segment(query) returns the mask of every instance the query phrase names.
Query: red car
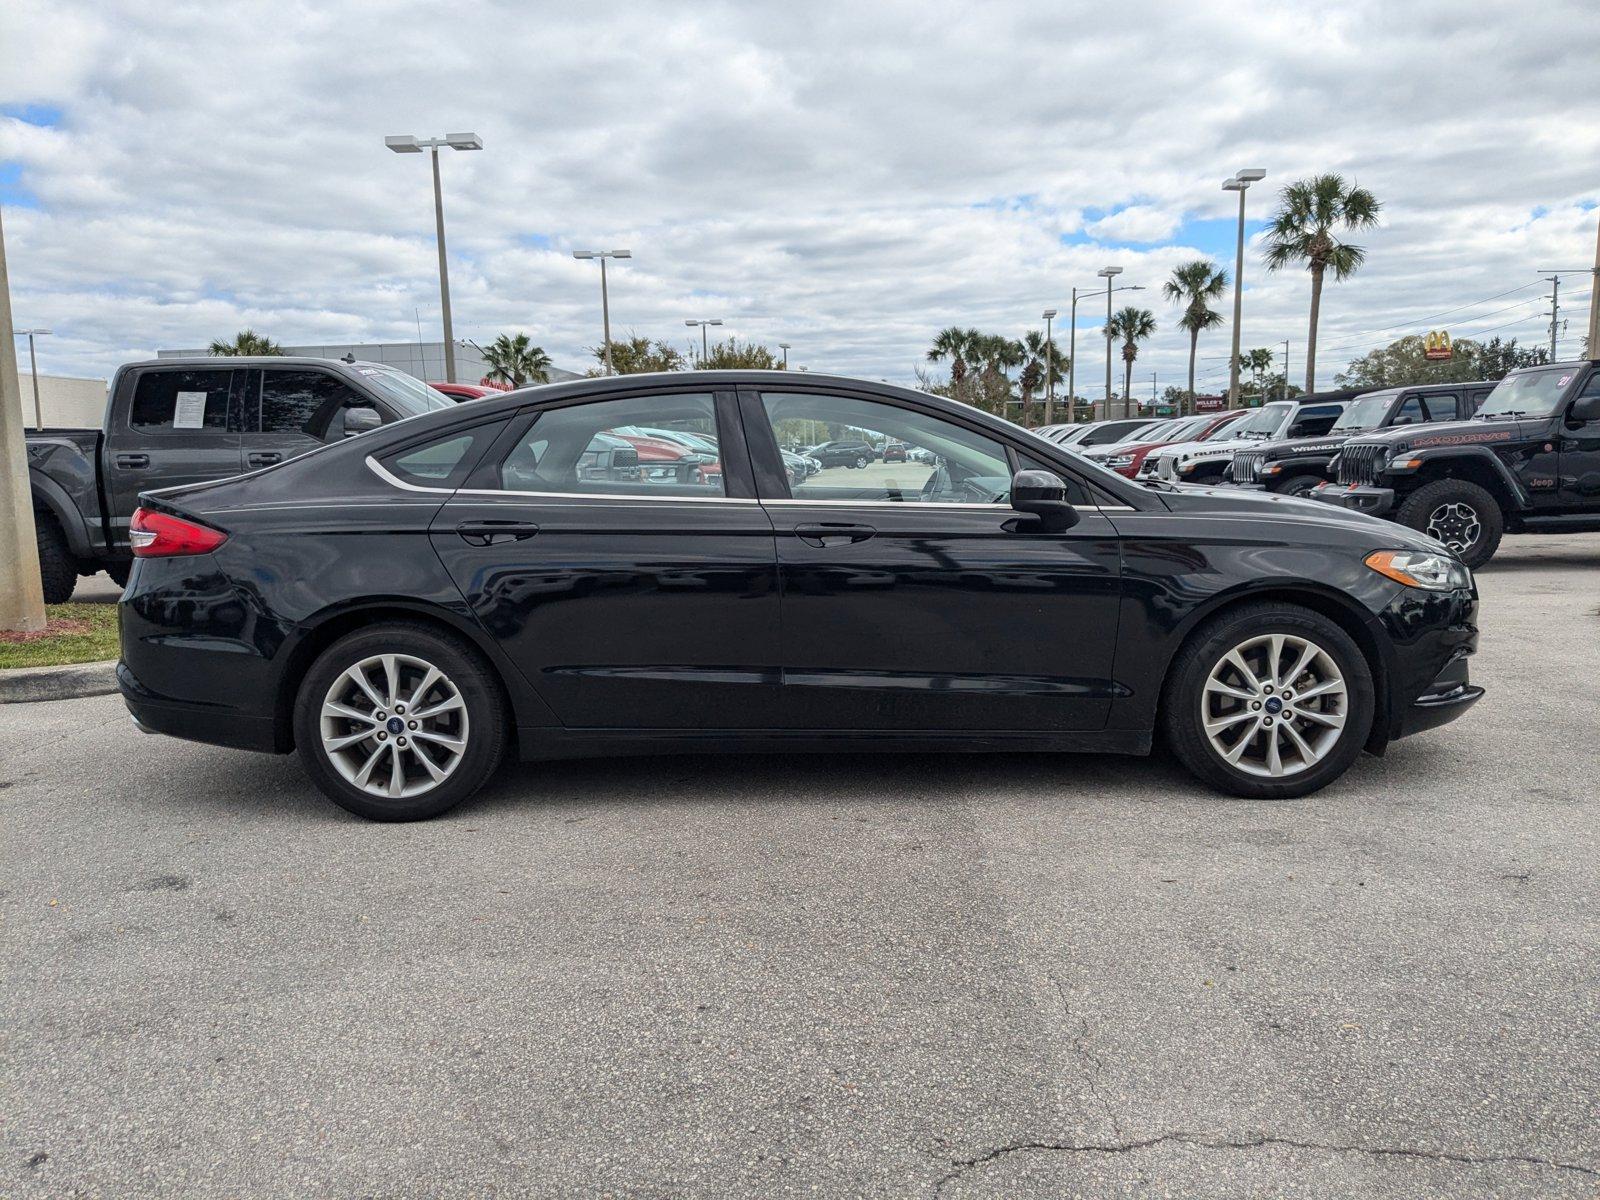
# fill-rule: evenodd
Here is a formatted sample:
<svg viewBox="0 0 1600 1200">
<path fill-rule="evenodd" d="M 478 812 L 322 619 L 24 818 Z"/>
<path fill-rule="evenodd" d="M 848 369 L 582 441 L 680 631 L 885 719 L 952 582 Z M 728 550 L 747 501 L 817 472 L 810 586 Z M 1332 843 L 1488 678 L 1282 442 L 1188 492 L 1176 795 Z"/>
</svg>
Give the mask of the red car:
<svg viewBox="0 0 1600 1200">
<path fill-rule="evenodd" d="M 1136 476 L 1142 463 L 1150 453 L 1164 446 L 1183 442 L 1204 441 L 1219 433 L 1253 410 L 1235 410 L 1219 413 L 1198 415 L 1165 427 L 1159 440 L 1108 444 L 1085 453 L 1085 457 L 1130 479 Z"/>
<path fill-rule="evenodd" d="M 459 402 L 478 399 L 483 397 L 501 394 L 509 389 L 496 385 L 437 382 L 430 382 L 429 386 Z"/>
<path fill-rule="evenodd" d="M 708 456 L 697 455 L 687 447 L 665 439 L 632 434 L 612 433 L 634 446 L 638 453 L 640 467 L 648 478 L 653 467 L 657 472 L 667 469 L 676 473 L 684 459 L 703 460 Z M 721 474 L 720 462 L 716 460 L 696 462 L 691 473 L 691 482 L 704 483 Z"/>
</svg>

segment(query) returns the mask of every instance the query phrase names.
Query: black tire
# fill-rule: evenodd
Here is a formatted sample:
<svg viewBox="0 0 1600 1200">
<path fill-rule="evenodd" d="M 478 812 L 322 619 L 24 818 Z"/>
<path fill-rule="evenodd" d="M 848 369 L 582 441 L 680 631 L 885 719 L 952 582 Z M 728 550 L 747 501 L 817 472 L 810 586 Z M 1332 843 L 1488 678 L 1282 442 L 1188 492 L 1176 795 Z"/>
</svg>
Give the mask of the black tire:
<svg viewBox="0 0 1600 1200">
<path fill-rule="evenodd" d="M 470 798 L 494 774 L 504 751 L 508 716 L 492 669 L 468 643 L 425 624 L 406 622 L 385 623 L 348 635 L 335 643 L 316 659 L 299 686 L 294 711 L 295 742 L 306 770 L 324 794 L 351 813 L 376 821 L 414 821 L 438 816 Z M 437 667 L 455 686 L 465 704 L 467 724 L 466 747 L 450 775 L 427 791 L 413 796 L 383 797 L 362 789 L 341 775 L 322 743 L 321 712 L 324 698 L 344 670 L 364 659 L 387 653 L 413 656 Z"/>
<path fill-rule="evenodd" d="M 127 558 L 122 560 L 111 560 L 102 564 L 103 568 L 110 578 L 120 587 L 126 587 L 132 568 L 132 560 Z"/>
<path fill-rule="evenodd" d="M 860 469 L 864 469 L 868 464 L 868 460 L 862 456 L 858 456 L 854 463 L 855 468 Z"/>
<path fill-rule="evenodd" d="M 1404 499 L 1395 516 L 1400 523 L 1442 541 L 1454 551 L 1468 567 L 1476 570 L 1493 558 L 1504 532 L 1504 517 L 1497 499 L 1483 487 L 1465 480 L 1443 479 L 1425 485 Z M 1450 537 L 1458 531 L 1460 536 Z"/>
<path fill-rule="evenodd" d="M 1296 497 L 1306 497 L 1317 487 L 1326 481 L 1322 476 L 1314 474 L 1300 474 L 1289 478 L 1278 487 L 1272 490 L 1279 494 Z"/>
<path fill-rule="evenodd" d="M 48 604 L 59 604 L 68 602 L 73 594 L 78 576 L 77 559 L 71 552 L 64 535 L 53 517 L 35 510 L 36 537 L 44 601 Z"/>
<path fill-rule="evenodd" d="M 1162 713 L 1163 731 L 1175 755 L 1197 777 L 1229 795 L 1249 799 L 1288 799 L 1313 793 L 1340 777 L 1362 752 L 1374 718 L 1374 686 L 1369 665 L 1355 642 L 1334 622 L 1316 612 L 1291 603 L 1267 601 L 1234 608 L 1205 623 L 1191 635 L 1170 665 L 1163 692 Z M 1344 724 L 1322 758 L 1308 767 L 1279 778 L 1253 774 L 1228 763 L 1206 734 L 1202 709 L 1207 679 L 1230 651 L 1252 638 L 1277 633 L 1287 634 L 1315 644 L 1334 662 L 1345 683 Z M 1315 727 L 1301 722 L 1296 728 L 1309 730 Z"/>
</svg>

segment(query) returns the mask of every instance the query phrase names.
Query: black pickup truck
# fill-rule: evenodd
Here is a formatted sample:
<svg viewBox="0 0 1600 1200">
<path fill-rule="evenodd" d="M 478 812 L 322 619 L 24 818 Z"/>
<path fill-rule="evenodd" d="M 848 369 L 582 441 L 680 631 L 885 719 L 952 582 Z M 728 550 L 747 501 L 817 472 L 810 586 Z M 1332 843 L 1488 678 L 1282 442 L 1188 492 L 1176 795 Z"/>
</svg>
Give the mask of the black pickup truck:
<svg viewBox="0 0 1600 1200">
<path fill-rule="evenodd" d="M 1520 369 L 1502 379 L 1470 420 L 1393 429 L 1349 439 L 1340 449 L 1334 465 L 1336 479 L 1310 492 L 1313 499 L 1396 520 L 1440 540 L 1474 569 L 1490 561 L 1504 533 L 1600 531 L 1600 358 Z"/>
<path fill-rule="evenodd" d="M 1364 393 L 1352 399 L 1325 435 L 1275 441 L 1235 451 L 1224 480 L 1246 488 L 1303 496 L 1332 478 L 1331 465 L 1341 446 L 1353 437 L 1382 429 L 1417 424 L 1463 420 L 1471 416 L 1496 385 L 1492 382 L 1464 382 L 1398 387 Z"/>
<path fill-rule="evenodd" d="M 450 408 L 455 402 L 413 378 L 383 364 L 293 357 L 160 359 L 123 365 L 111 380 L 102 429 L 47 429 L 26 433 L 26 449 L 45 600 L 56 604 L 70 599 L 78 576 L 105 570 L 119 583 L 125 583 L 131 562 L 126 530 L 141 491 L 224 478 L 273 464 L 327 443 L 437 408 Z"/>
</svg>

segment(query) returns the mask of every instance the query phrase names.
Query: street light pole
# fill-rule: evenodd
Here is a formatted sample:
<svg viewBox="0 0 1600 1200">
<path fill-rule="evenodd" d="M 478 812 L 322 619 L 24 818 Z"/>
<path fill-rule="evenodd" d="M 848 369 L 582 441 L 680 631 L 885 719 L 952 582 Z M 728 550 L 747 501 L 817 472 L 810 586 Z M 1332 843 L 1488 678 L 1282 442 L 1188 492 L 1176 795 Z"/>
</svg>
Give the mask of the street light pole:
<svg viewBox="0 0 1600 1200">
<path fill-rule="evenodd" d="M 35 344 L 35 337 L 51 335 L 53 330 L 41 328 L 16 329 L 14 335 L 27 335 L 30 357 L 30 367 L 33 396 L 35 403 L 35 416 L 36 428 L 44 429 Z"/>
<path fill-rule="evenodd" d="M 709 326 L 723 326 L 723 319 L 690 319 L 685 321 L 685 325 L 690 328 L 699 327 L 702 333 L 702 352 L 701 367 L 704 368 L 709 355 L 708 348 L 708 336 L 707 331 Z"/>
<path fill-rule="evenodd" d="M 1057 314 L 1057 309 L 1051 308 L 1043 312 L 1043 318 L 1046 322 L 1046 376 L 1047 392 L 1045 422 L 1047 426 L 1054 422 L 1053 350 L 1053 320 Z"/>
<path fill-rule="evenodd" d="M 785 342 L 779 343 L 782 354 L 782 366 L 784 370 L 788 370 L 788 352 L 792 344 Z"/>
<path fill-rule="evenodd" d="M 611 347 L 612 343 L 609 330 L 609 311 L 606 263 L 607 258 L 631 259 L 631 250 L 621 249 L 605 251 L 581 250 L 572 252 L 574 259 L 585 260 L 596 259 L 600 260 L 602 293 L 603 333 L 603 359 L 604 373 L 607 377 L 613 374 L 612 352 Z"/>
<path fill-rule="evenodd" d="M 1229 409 L 1237 408 L 1239 403 L 1240 383 L 1241 324 L 1243 275 L 1243 260 L 1245 236 L 1245 194 L 1251 184 L 1265 178 L 1266 172 L 1262 169 L 1243 169 L 1222 185 L 1224 191 L 1237 191 L 1239 196 L 1232 340 L 1232 360 L 1230 366 Z"/>
<path fill-rule="evenodd" d="M 0 225 L 0 630 L 34 632 L 45 628 L 46 621 L 26 451 L 24 426 L 13 333 L 3 231 Z"/>
<path fill-rule="evenodd" d="M 455 347 L 451 313 L 439 159 L 439 148 L 444 145 L 456 150 L 482 150 L 482 140 L 474 133 L 455 133 L 439 138 L 418 138 L 413 135 L 398 135 L 385 137 L 385 145 L 395 153 L 419 153 L 425 148 L 431 152 L 436 221 L 436 238 L 439 266 L 446 380 L 451 383 L 456 383 Z"/>
<path fill-rule="evenodd" d="M 1105 414 L 1108 418 L 1111 414 L 1112 388 L 1112 348 L 1113 332 L 1111 327 L 1112 309 L 1112 279 L 1123 271 L 1119 266 L 1108 266 L 1096 273 L 1106 280 L 1106 326 L 1105 330 L 1106 344 L 1105 369 Z"/>
</svg>

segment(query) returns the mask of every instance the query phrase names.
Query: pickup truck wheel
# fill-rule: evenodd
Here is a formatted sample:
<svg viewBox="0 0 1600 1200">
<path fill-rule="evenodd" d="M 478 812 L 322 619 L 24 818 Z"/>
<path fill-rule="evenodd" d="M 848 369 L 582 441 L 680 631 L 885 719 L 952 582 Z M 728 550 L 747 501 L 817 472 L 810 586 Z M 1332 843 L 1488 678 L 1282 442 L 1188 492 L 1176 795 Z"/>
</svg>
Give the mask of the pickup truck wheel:
<svg viewBox="0 0 1600 1200">
<path fill-rule="evenodd" d="M 1438 540 L 1455 552 L 1469 568 L 1477 569 L 1489 561 L 1497 549 L 1504 531 L 1504 517 L 1494 496 L 1481 486 L 1464 480 L 1444 479 L 1427 484 L 1406 498 L 1396 514 L 1399 522 Z"/>
<path fill-rule="evenodd" d="M 1312 793 L 1340 777 L 1363 750 L 1374 716 L 1374 687 L 1368 663 L 1352 639 L 1334 622 L 1314 611 L 1289 603 L 1265 602 L 1230 610 L 1194 632 L 1173 661 L 1163 694 L 1164 729 L 1174 753 L 1192 773 L 1223 791 L 1245 799 L 1287 799 Z"/>
<path fill-rule="evenodd" d="M 76 557 L 71 553 L 63 533 L 52 516 L 35 511 L 36 536 L 44 600 L 48 605 L 69 602 L 75 588 L 78 574 Z"/>
<path fill-rule="evenodd" d="M 447 811 L 476 793 L 498 767 L 505 740 L 506 717 L 501 695 L 488 665 L 469 646 L 428 626 L 411 623 L 382 624 L 345 637 L 326 650 L 313 664 L 299 687 L 294 715 L 295 741 L 308 773 L 329 798 L 350 812 L 379 822 L 427 819 Z"/>
</svg>

